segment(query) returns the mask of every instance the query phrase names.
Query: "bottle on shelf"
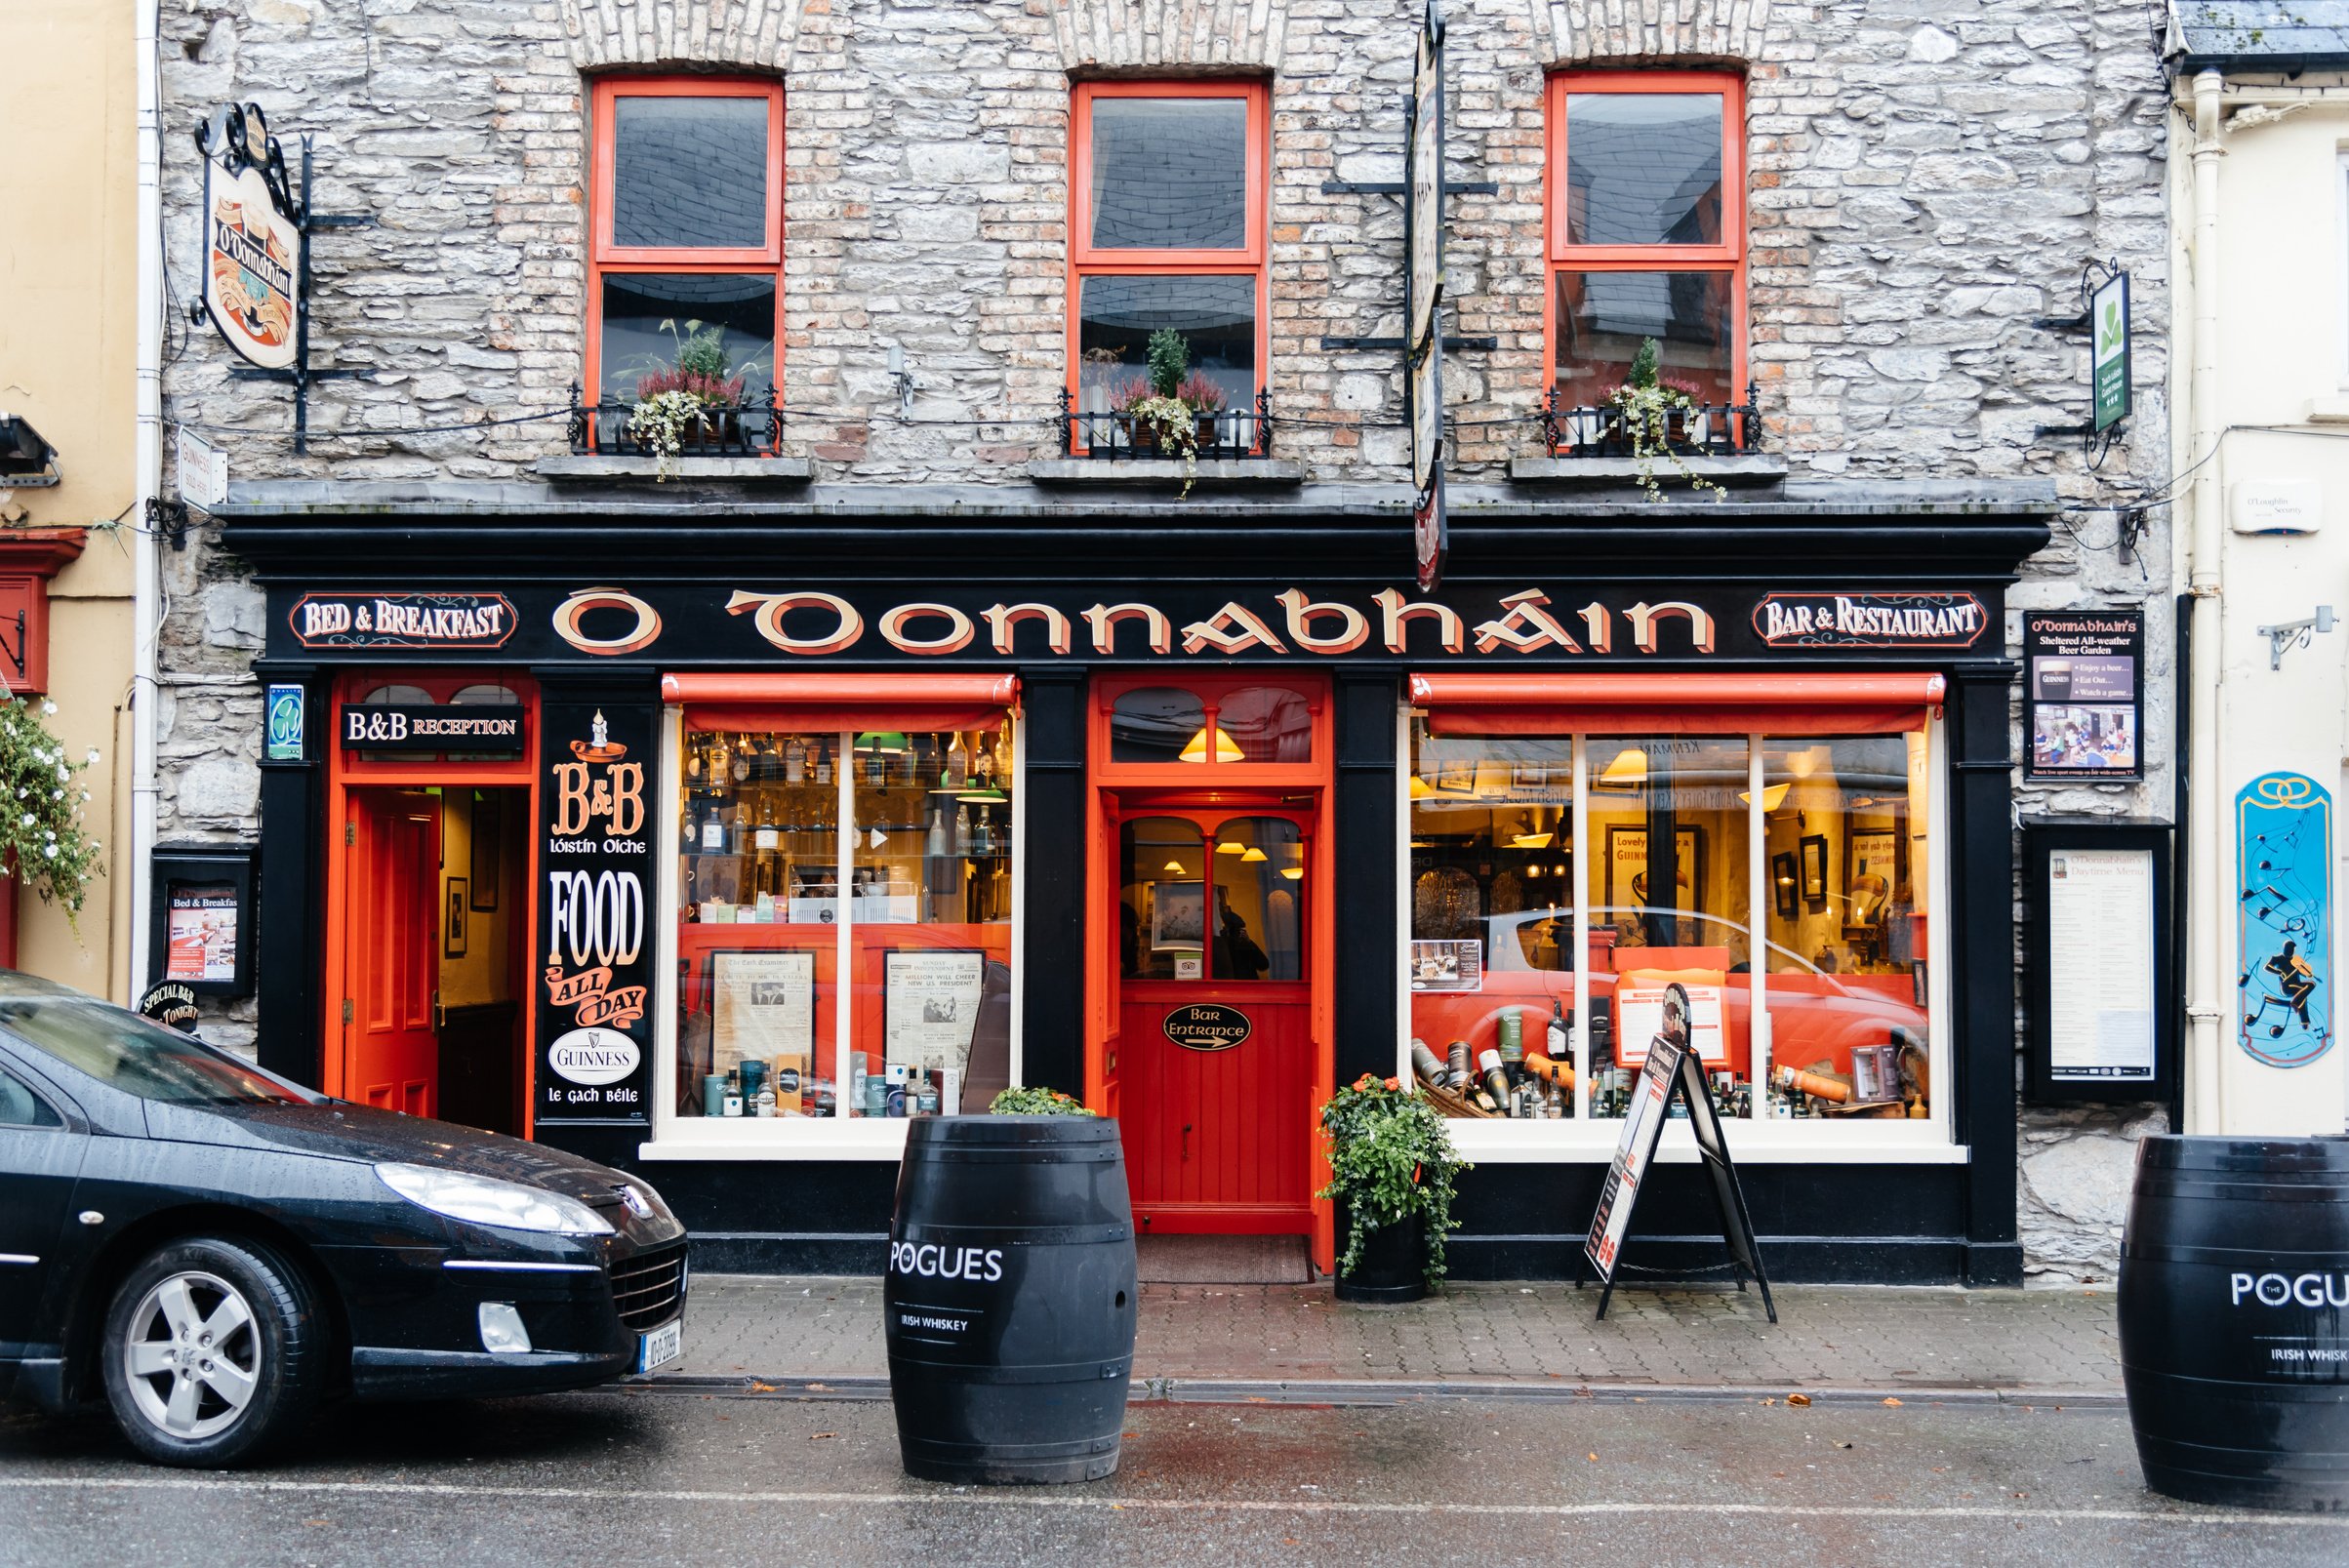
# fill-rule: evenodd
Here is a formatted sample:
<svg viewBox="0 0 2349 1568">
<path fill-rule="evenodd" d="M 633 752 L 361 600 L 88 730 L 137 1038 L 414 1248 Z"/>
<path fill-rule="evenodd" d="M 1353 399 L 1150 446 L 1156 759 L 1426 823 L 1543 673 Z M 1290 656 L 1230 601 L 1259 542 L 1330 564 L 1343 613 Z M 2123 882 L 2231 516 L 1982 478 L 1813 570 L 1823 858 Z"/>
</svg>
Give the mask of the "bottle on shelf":
<svg viewBox="0 0 2349 1568">
<path fill-rule="evenodd" d="M 993 753 L 993 774 L 999 784 L 1009 784 L 1013 770 L 1013 754 L 1008 727 L 997 733 Z"/>
<path fill-rule="evenodd" d="M 924 854 L 933 859 L 942 859 L 950 856 L 952 852 L 948 835 L 948 830 L 943 803 L 933 803 L 925 837 Z"/>
<path fill-rule="evenodd" d="M 961 733 L 955 731 L 950 737 L 944 773 L 945 783 L 949 787 L 959 788 L 967 784 L 970 775 L 970 756 L 963 744 Z"/>
<path fill-rule="evenodd" d="M 958 854 L 967 853 L 971 847 L 971 824 L 969 806 L 965 804 L 957 807 L 953 837 L 952 853 Z"/>
<path fill-rule="evenodd" d="M 815 783 L 820 786 L 830 786 L 833 783 L 832 762 L 828 741 L 818 740 L 814 772 Z"/>
<path fill-rule="evenodd" d="M 701 851 L 706 854 L 720 854 L 724 852 L 726 831 L 721 809 L 713 798 L 709 804 L 700 825 L 698 840 Z"/>
<path fill-rule="evenodd" d="M 800 737 L 793 736 L 786 744 L 784 754 L 784 780 L 787 784 L 798 784 L 804 783 L 806 772 L 806 748 Z"/>
</svg>

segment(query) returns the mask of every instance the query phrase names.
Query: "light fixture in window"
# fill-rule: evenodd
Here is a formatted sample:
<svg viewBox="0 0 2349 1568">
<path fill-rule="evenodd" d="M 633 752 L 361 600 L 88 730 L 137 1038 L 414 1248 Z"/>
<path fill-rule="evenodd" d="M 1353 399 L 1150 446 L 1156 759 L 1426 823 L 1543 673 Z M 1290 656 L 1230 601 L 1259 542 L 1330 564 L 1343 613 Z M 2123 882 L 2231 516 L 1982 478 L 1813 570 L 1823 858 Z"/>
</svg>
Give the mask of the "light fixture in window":
<svg viewBox="0 0 2349 1568">
<path fill-rule="evenodd" d="M 1163 870 L 1169 873 L 1182 874 L 1185 868 L 1180 861 L 1171 860 L 1163 865 Z"/>
<path fill-rule="evenodd" d="M 1267 862 L 1269 858 L 1261 848 L 1253 846 L 1247 846 L 1241 854 L 1241 860 L 1243 864 Z"/>
<path fill-rule="evenodd" d="M 1647 760 L 1644 750 L 1638 746 L 1625 746 L 1600 774 L 1600 786 L 1626 788 L 1643 786 L 1647 778 Z"/>
<path fill-rule="evenodd" d="M 864 732 L 857 736 L 854 744 L 855 751 L 864 754 L 904 755 L 910 747 L 908 738 L 904 732 Z"/>
<path fill-rule="evenodd" d="M 1237 841 L 1219 841 L 1215 849 L 1219 854 L 1235 855 L 1242 854 L 1247 847 Z"/>
<path fill-rule="evenodd" d="M 980 804 L 997 804 L 1005 802 L 1008 798 L 998 787 L 984 785 L 965 788 L 956 792 L 955 797 L 958 802 Z"/>
<path fill-rule="evenodd" d="M 1519 829 L 1510 840 L 1511 847 L 1522 850 L 1537 850 L 1549 847 L 1555 837 L 1555 831 L 1536 831 L 1530 812 L 1520 813 L 1519 820 Z"/>
<path fill-rule="evenodd" d="M 1762 809 L 1766 816 L 1779 810 L 1791 789 L 1791 782 L 1766 786 L 1762 792 Z M 1752 805 L 1752 795 L 1750 791 L 1741 791 L 1738 796 L 1741 804 Z"/>
<path fill-rule="evenodd" d="M 1214 760 L 1219 763 L 1242 761 L 1244 754 L 1236 743 L 1221 726 L 1213 726 Z M 1202 763 L 1206 761 L 1209 743 L 1209 727 L 1202 726 L 1187 743 L 1180 754 L 1180 761 L 1187 763 Z"/>
<path fill-rule="evenodd" d="M 1301 864 L 1282 867 L 1279 874 L 1285 879 L 1293 881 L 1301 880 L 1306 872 Z"/>
<path fill-rule="evenodd" d="M 1409 799 L 1418 800 L 1435 793 L 1435 787 L 1426 777 L 1419 774 L 1413 774 L 1410 779 L 1408 789 Z"/>
</svg>

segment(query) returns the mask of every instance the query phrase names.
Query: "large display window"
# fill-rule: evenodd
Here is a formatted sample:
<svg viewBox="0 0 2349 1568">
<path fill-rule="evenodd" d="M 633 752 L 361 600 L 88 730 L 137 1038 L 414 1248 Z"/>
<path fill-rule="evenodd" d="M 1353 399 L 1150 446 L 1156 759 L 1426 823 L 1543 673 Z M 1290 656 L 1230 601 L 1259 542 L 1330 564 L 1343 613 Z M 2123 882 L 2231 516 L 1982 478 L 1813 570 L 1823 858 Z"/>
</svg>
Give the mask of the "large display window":
<svg viewBox="0 0 2349 1568">
<path fill-rule="evenodd" d="M 1924 701 L 1795 706 L 1700 701 L 1677 711 L 1646 697 L 1639 704 L 1522 702 L 1420 707 L 1406 719 L 1403 1069 L 1452 1117 L 1509 1126 L 1482 1139 L 1608 1147 L 1675 985 L 1692 999 L 1688 1027 L 1720 1110 L 1772 1146 L 1949 1144 L 1935 1072 L 1945 1054 L 1935 963 L 1937 711 Z"/>
<path fill-rule="evenodd" d="M 1019 834 L 1017 722 L 1010 708 L 873 710 L 871 727 L 816 727 L 824 713 L 781 708 L 770 726 L 751 705 L 688 705 L 674 717 L 674 1037 L 663 1122 L 679 1137 L 789 1140 L 790 1125 L 890 1121 L 980 1109 L 1015 1078 L 1013 1028 L 1014 856 Z"/>
</svg>

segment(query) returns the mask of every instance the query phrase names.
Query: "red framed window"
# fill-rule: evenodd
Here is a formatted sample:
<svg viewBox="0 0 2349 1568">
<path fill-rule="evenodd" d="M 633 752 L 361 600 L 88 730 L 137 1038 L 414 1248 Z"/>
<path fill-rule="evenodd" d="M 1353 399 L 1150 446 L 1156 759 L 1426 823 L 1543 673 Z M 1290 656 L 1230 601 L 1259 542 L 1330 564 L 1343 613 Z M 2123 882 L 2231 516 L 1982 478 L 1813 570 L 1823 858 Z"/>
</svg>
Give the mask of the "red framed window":
<svg viewBox="0 0 2349 1568">
<path fill-rule="evenodd" d="M 591 88 L 592 142 L 585 376 L 589 401 L 631 404 L 658 391 L 681 387 L 746 405 L 762 400 L 779 377 L 783 245 L 783 100 L 781 83 L 747 78 L 630 77 L 597 80 Z"/>
<path fill-rule="evenodd" d="M 1172 333 L 1182 341 L 1186 367 L 1176 393 L 1196 412 L 1215 416 L 1214 444 L 1250 451 L 1258 442 L 1256 395 L 1265 383 L 1268 342 L 1266 286 L 1269 93 L 1261 81 L 1090 81 L 1074 88 L 1070 259 L 1069 392 L 1079 419 L 1076 442 L 1091 447 L 1119 436 L 1112 415 L 1152 390 L 1150 347 L 1154 334 Z"/>
<path fill-rule="evenodd" d="M 1601 406 L 1626 380 L 1644 340 L 1658 342 L 1660 378 L 1703 405 L 1738 404 L 1747 385 L 1745 331 L 1746 263 L 1743 80 L 1731 73 L 1673 71 L 1561 72 L 1551 79 L 1548 117 L 1550 186 L 1548 328 L 1556 401 L 1568 408 Z"/>
</svg>

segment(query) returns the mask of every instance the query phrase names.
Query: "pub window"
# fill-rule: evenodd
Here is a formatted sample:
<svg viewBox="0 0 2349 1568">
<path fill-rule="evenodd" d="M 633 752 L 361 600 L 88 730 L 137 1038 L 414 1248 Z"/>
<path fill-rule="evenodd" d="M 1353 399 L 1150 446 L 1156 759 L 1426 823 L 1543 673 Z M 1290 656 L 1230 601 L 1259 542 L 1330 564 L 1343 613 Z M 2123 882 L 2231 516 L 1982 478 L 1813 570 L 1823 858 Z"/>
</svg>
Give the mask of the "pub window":
<svg viewBox="0 0 2349 1568">
<path fill-rule="evenodd" d="M 1853 735 L 1458 733 L 1415 719 L 1409 754 L 1406 985 L 1410 999 L 1405 1068 L 1439 1106 L 1459 1119 L 1620 1119 L 1674 986 L 1690 999 L 1689 1034 L 1721 1116 L 1781 1129 L 1765 1135 L 1852 1139 L 1855 1130 L 1937 1119 L 1927 916 L 1933 889 L 1927 721 L 1921 709 L 1913 726 Z"/>
<path fill-rule="evenodd" d="M 1551 79 L 1550 331 L 1554 404 L 1592 419 L 1630 379 L 1644 342 L 1657 343 L 1659 381 L 1698 405 L 1721 409 L 1746 401 L 1743 82 L 1723 72 L 1564 72 Z M 1587 434 L 1568 421 L 1567 436 L 1578 441 Z"/>
<path fill-rule="evenodd" d="M 1016 776 L 1013 716 L 1003 709 L 957 729 L 834 729 L 803 723 L 759 724 L 753 711 L 728 710 L 712 717 L 689 706 L 679 763 L 677 898 L 679 985 L 673 1116 L 695 1122 L 886 1118 L 980 1111 L 1011 1079 L 1011 999 Z"/>
<path fill-rule="evenodd" d="M 703 431 L 727 446 L 764 442 L 766 404 L 777 382 L 782 262 L 782 88 L 777 82 L 709 76 L 599 79 L 592 88 L 593 162 L 586 342 L 587 400 L 603 406 L 596 440 L 607 444 L 621 435 L 628 408 L 664 391 L 686 391 L 716 409 Z"/>
<path fill-rule="evenodd" d="M 1257 394 L 1265 383 L 1268 96 L 1262 83 L 1228 81 L 1095 82 L 1076 86 L 1073 108 L 1075 169 L 1072 183 L 1073 309 L 1069 351 L 1069 390 L 1076 419 L 1073 441 L 1091 450 L 1134 443 L 1134 423 L 1117 416 L 1154 391 L 1151 341 L 1161 334 L 1161 368 L 1178 341 L 1181 372 L 1173 394 L 1205 420 L 1214 445 L 1244 453 L 1259 442 Z"/>
</svg>

